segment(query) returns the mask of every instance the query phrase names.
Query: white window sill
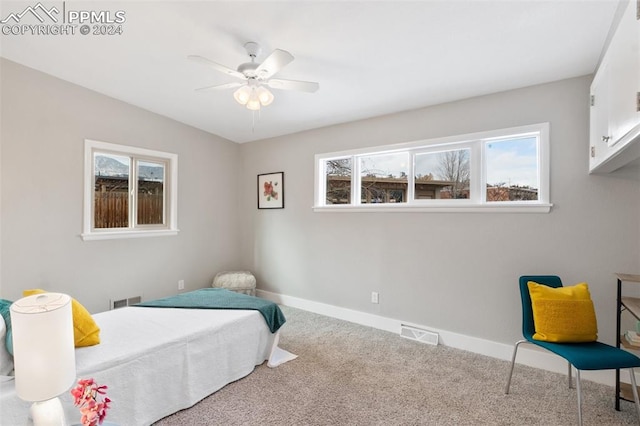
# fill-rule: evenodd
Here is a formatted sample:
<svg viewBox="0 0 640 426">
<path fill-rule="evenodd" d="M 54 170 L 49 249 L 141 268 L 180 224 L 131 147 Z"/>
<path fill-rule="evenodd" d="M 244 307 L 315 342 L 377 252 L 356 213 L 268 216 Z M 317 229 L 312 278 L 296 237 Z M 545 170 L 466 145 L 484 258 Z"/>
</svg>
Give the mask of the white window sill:
<svg viewBox="0 0 640 426">
<path fill-rule="evenodd" d="M 115 231 L 105 231 L 88 233 L 84 233 L 80 235 L 83 241 L 119 239 L 140 238 L 152 237 L 173 236 L 178 234 L 179 230 L 175 229 L 164 229 L 162 230 L 137 230 Z"/>
<path fill-rule="evenodd" d="M 454 206 L 450 204 L 446 205 L 411 205 L 389 204 L 383 205 L 379 204 L 375 205 L 342 205 L 320 206 L 314 206 L 312 211 L 325 213 L 340 212 L 404 212 L 439 213 L 547 213 L 551 210 L 552 204 L 548 203 L 525 204 L 523 203 L 496 203 L 487 204 L 469 204 Z"/>
</svg>

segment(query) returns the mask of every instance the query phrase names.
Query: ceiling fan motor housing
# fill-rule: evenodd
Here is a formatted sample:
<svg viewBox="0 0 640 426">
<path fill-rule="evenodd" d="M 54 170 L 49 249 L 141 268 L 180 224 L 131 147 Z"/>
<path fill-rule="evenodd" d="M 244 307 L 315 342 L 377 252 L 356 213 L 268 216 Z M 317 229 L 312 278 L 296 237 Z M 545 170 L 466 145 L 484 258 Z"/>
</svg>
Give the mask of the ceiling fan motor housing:
<svg viewBox="0 0 640 426">
<path fill-rule="evenodd" d="M 248 62 L 246 63 L 240 64 L 237 69 L 238 72 L 242 73 L 245 77 L 250 78 L 256 78 L 257 76 L 256 69 L 258 68 L 259 64 L 254 62 Z"/>
<path fill-rule="evenodd" d="M 261 54 L 261 48 L 259 44 L 255 42 L 247 42 L 244 46 L 247 53 L 251 57 L 251 62 L 243 63 L 238 66 L 237 71 L 241 73 L 246 77 L 250 79 L 257 77 L 256 69 L 261 65 L 255 62 L 256 57 Z"/>
</svg>

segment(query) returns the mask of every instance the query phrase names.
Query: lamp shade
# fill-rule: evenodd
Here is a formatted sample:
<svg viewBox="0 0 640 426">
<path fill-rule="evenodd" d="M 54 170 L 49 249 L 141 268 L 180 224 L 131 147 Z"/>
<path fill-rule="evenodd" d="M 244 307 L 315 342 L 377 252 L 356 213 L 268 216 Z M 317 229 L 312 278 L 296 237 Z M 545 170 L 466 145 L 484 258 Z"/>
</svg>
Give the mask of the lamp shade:
<svg viewBox="0 0 640 426">
<path fill-rule="evenodd" d="M 255 111 L 260 110 L 261 105 L 259 99 L 258 94 L 255 88 L 252 88 L 251 91 L 250 97 L 247 103 L 246 102 L 246 107 L 247 109 Z"/>
<path fill-rule="evenodd" d="M 22 399 L 28 401 L 43 401 L 56 397 L 71 388 L 76 379 L 74 341 L 71 299 L 68 295 L 57 293 L 43 293 L 22 298 L 11 305 L 10 311 L 13 334 L 13 344 L 16 393 Z"/>
<path fill-rule="evenodd" d="M 260 110 L 260 103 L 258 100 L 252 99 L 247 103 L 246 108 L 250 110 L 255 111 Z"/>
<path fill-rule="evenodd" d="M 274 95 L 267 89 L 263 86 L 259 86 L 256 90 L 260 103 L 262 106 L 266 106 L 270 105 L 273 101 L 274 99 Z"/>
<path fill-rule="evenodd" d="M 237 102 L 242 105 L 246 105 L 250 98 L 251 94 L 252 91 L 250 87 L 246 86 L 243 86 L 234 92 L 234 97 Z"/>
</svg>

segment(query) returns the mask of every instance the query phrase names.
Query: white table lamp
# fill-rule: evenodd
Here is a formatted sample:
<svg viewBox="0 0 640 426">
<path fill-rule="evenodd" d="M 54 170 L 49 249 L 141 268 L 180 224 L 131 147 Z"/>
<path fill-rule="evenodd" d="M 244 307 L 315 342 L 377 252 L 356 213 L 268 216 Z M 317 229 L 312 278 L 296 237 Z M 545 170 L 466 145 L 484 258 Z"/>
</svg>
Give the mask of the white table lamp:
<svg viewBox="0 0 640 426">
<path fill-rule="evenodd" d="M 64 426 L 66 423 L 62 406 L 57 397 L 71 388 L 76 378 L 74 341 L 71 299 L 68 295 L 57 293 L 43 293 L 22 298 L 11 305 L 10 311 L 13 334 L 13 343 L 15 378 L 15 386 L 17 394 L 21 399 L 34 402 L 30 411 L 35 426 Z"/>
</svg>

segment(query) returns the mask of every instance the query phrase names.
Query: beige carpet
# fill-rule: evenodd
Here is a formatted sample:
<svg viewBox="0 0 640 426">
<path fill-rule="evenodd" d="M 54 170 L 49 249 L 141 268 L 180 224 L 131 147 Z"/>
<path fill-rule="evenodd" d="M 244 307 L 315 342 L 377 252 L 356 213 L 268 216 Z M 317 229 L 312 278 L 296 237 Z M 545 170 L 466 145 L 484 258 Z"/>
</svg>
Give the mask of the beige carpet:
<svg viewBox="0 0 640 426">
<path fill-rule="evenodd" d="M 192 407 L 161 420 L 156 425 L 572 425 L 577 424 L 576 399 L 575 389 L 567 389 L 566 376 L 517 365 L 509 395 L 503 394 L 509 367 L 508 362 L 442 346 L 432 346 L 408 340 L 394 334 L 283 306 L 287 321 L 281 332 L 280 346 L 300 356 L 296 359 L 274 369 L 261 365 L 250 375 L 225 387 Z M 622 402 L 622 412 L 614 410 L 614 391 L 612 387 L 583 381 L 583 419 L 585 425 L 638 425 L 633 403 Z"/>
</svg>

